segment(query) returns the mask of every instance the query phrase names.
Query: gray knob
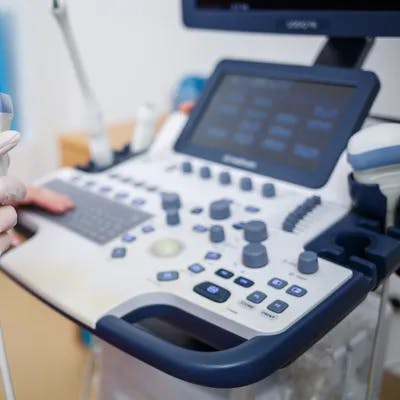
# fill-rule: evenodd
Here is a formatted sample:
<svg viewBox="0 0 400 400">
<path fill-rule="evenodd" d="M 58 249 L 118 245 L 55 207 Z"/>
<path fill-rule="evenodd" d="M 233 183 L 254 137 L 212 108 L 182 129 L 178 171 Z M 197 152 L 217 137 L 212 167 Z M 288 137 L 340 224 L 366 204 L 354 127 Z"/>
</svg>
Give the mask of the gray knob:
<svg viewBox="0 0 400 400">
<path fill-rule="evenodd" d="M 181 164 L 181 168 L 182 172 L 187 174 L 192 172 L 193 170 L 193 168 L 191 162 L 186 161 Z"/>
<path fill-rule="evenodd" d="M 267 239 L 268 235 L 267 231 L 267 227 L 265 223 L 263 221 L 255 220 L 256 221 L 251 221 L 245 224 L 244 229 L 244 239 L 249 242 L 258 243 L 263 241 Z"/>
<path fill-rule="evenodd" d="M 319 268 L 318 257 L 317 253 L 316 253 L 312 251 L 304 251 L 299 255 L 298 262 L 298 271 L 303 274 L 313 274 L 317 272 Z"/>
<path fill-rule="evenodd" d="M 264 245 L 256 243 L 251 243 L 244 246 L 242 253 L 242 262 L 246 267 L 251 268 L 260 268 L 266 266 L 268 263 L 268 256 L 266 247 Z"/>
<path fill-rule="evenodd" d="M 231 214 L 230 210 L 230 206 L 229 202 L 222 200 L 218 200 L 220 201 L 215 201 L 210 204 L 209 213 L 210 218 L 216 220 L 221 220 L 229 218 Z"/>
<path fill-rule="evenodd" d="M 175 193 L 162 193 L 162 207 L 164 210 L 173 209 L 179 209 L 181 206 L 181 202 L 179 194 Z"/>
<path fill-rule="evenodd" d="M 262 196 L 268 198 L 270 198 L 275 197 L 276 193 L 275 187 L 274 184 L 270 183 L 264 183 L 262 186 Z"/>
<path fill-rule="evenodd" d="M 219 243 L 224 241 L 225 239 L 225 234 L 224 229 L 222 226 L 218 225 L 212 225 L 209 232 L 210 240 L 213 243 Z"/>
<path fill-rule="evenodd" d="M 251 178 L 249 177 L 242 177 L 240 180 L 240 189 L 244 191 L 251 191 L 253 188 L 253 183 Z"/>
<path fill-rule="evenodd" d="M 211 176 L 211 171 L 209 167 L 205 166 L 204 166 L 200 168 L 200 177 L 204 179 L 209 179 Z"/>
<path fill-rule="evenodd" d="M 170 209 L 166 210 L 166 219 L 167 225 L 172 226 L 178 225 L 180 223 L 180 219 L 179 212 L 177 209 Z"/>
<path fill-rule="evenodd" d="M 224 171 L 219 174 L 219 180 L 220 184 L 224 185 L 228 185 L 231 184 L 231 176 L 229 172 Z"/>
</svg>

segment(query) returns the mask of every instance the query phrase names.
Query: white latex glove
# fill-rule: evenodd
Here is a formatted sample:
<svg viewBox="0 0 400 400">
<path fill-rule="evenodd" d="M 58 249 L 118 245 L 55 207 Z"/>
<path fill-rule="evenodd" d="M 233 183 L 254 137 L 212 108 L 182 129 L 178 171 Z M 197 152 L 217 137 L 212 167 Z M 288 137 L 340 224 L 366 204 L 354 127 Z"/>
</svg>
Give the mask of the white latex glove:
<svg viewBox="0 0 400 400">
<path fill-rule="evenodd" d="M 18 132 L 12 131 L 8 131 L 0 133 L 0 174 L 4 176 L 0 177 L 0 204 L 21 201 L 26 196 L 26 187 L 19 181 L 12 177 L 5 176 L 7 172 L 9 161 L 8 152 L 18 144 L 20 136 Z M 0 255 L 9 248 L 11 241 L 10 235 L 7 233 L 17 224 L 17 214 L 15 208 L 9 205 L 2 205 L 0 208 Z"/>
</svg>

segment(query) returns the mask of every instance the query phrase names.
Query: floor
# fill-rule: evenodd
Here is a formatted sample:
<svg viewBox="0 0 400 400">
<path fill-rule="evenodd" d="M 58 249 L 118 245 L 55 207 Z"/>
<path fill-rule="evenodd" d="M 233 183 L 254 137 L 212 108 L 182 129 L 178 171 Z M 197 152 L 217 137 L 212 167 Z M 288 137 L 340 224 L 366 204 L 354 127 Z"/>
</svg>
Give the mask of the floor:
<svg viewBox="0 0 400 400">
<path fill-rule="evenodd" d="M 15 392 L 17 400 L 78 400 L 80 395 L 83 373 L 88 355 L 86 350 L 80 344 L 77 327 L 23 290 L 2 273 L 0 273 L 0 321 L 5 339 L 11 372 L 13 378 Z M 0 400 L 5 399 L 2 386 L 0 392 Z"/>
</svg>

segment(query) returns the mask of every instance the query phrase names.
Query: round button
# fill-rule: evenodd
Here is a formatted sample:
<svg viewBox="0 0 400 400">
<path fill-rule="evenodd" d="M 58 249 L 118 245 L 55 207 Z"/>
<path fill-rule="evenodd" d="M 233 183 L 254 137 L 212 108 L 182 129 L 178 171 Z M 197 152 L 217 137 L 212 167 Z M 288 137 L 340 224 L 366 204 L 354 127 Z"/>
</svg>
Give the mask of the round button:
<svg viewBox="0 0 400 400">
<path fill-rule="evenodd" d="M 317 272 L 319 268 L 318 257 L 317 253 L 316 253 L 312 251 L 304 251 L 299 255 L 298 262 L 298 271 L 303 274 L 313 274 Z"/>
<path fill-rule="evenodd" d="M 268 263 L 268 256 L 266 247 L 264 245 L 256 243 L 251 243 L 244 246 L 242 253 L 242 262 L 246 267 L 251 268 L 260 268 L 266 266 Z"/>
<path fill-rule="evenodd" d="M 178 225 L 180 223 L 180 219 L 179 212 L 177 209 L 170 209 L 166 210 L 166 221 L 167 225 L 172 226 Z"/>
<path fill-rule="evenodd" d="M 244 229 L 244 239 L 249 242 L 258 243 L 263 241 L 267 239 L 268 235 L 267 229 L 267 225 L 262 221 L 258 220 L 254 220 L 249 222 L 245 224 Z"/>
<path fill-rule="evenodd" d="M 162 207 L 164 210 L 173 209 L 179 209 L 181 206 L 181 202 L 179 194 L 175 193 L 162 193 Z"/>
<path fill-rule="evenodd" d="M 219 174 L 219 180 L 220 184 L 224 185 L 228 185 L 231 184 L 231 176 L 229 172 L 224 171 Z"/>
<path fill-rule="evenodd" d="M 187 174 L 192 172 L 193 170 L 193 168 L 191 162 L 185 161 L 187 162 L 182 162 L 181 167 L 182 172 Z"/>
<path fill-rule="evenodd" d="M 251 191 L 253 188 L 253 183 L 251 178 L 249 177 L 242 177 L 240 180 L 240 189 L 244 191 Z"/>
<path fill-rule="evenodd" d="M 209 179 L 211 176 L 211 171 L 209 167 L 205 166 L 204 166 L 200 168 L 200 177 L 204 179 Z"/>
<path fill-rule="evenodd" d="M 229 202 L 222 200 L 218 200 L 220 201 L 215 201 L 210 204 L 209 211 L 209 215 L 211 219 L 217 220 L 221 220 L 229 218 L 231 214 L 230 210 L 230 206 Z"/>
<path fill-rule="evenodd" d="M 222 226 L 218 225 L 212 225 L 209 231 L 210 241 L 213 243 L 219 243 L 224 241 L 225 239 L 225 234 L 224 229 Z"/>
<path fill-rule="evenodd" d="M 275 186 L 271 183 L 264 183 L 262 186 L 262 196 L 266 198 L 270 198 L 275 197 L 276 193 Z"/>
<path fill-rule="evenodd" d="M 164 258 L 165 257 L 174 257 L 180 254 L 183 249 L 184 249 L 184 245 L 179 241 L 175 239 L 169 238 L 162 238 L 153 243 L 150 249 L 152 254 L 158 257 Z"/>
</svg>

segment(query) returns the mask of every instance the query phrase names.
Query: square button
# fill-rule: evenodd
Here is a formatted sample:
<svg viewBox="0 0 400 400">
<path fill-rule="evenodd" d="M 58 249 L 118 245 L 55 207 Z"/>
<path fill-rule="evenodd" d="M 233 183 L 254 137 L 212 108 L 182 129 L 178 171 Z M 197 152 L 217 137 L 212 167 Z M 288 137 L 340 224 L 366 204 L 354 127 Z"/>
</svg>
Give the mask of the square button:
<svg viewBox="0 0 400 400">
<path fill-rule="evenodd" d="M 221 258 L 221 254 L 219 253 L 211 251 L 206 253 L 205 258 L 209 260 L 217 260 Z"/>
<path fill-rule="evenodd" d="M 234 280 L 235 283 L 243 287 L 248 288 L 254 285 L 254 282 L 249 279 L 243 277 L 239 277 Z"/>
<path fill-rule="evenodd" d="M 217 285 L 207 281 L 199 284 L 195 286 L 193 290 L 198 294 L 209 299 L 210 300 L 215 302 L 220 303 L 226 302 L 229 298 L 231 294 L 228 290 L 221 287 Z"/>
<path fill-rule="evenodd" d="M 263 300 L 264 301 L 267 296 L 266 294 L 260 291 L 256 291 L 247 296 L 247 300 L 251 302 L 256 304 L 260 304 Z"/>
<path fill-rule="evenodd" d="M 193 229 L 194 231 L 199 233 L 203 233 L 207 231 L 207 227 L 206 227 L 202 225 L 198 224 L 193 227 Z"/>
<path fill-rule="evenodd" d="M 232 272 L 222 268 L 216 271 L 215 274 L 221 277 L 226 279 L 230 279 L 234 274 Z"/>
<path fill-rule="evenodd" d="M 111 257 L 114 258 L 124 258 L 126 255 L 126 248 L 122 247 L 116 247 L 118 248 L 114 248 L 112 251 Z"/>
<path fill-rule="evenodd" d="M 146 201 L 144 200 L 146 199 L 140 198 L 136 198 L 134 199 L 133 199 L 131 203 L 133 207 L 134 206 L 140 206 L 144 205 Z"/>
<path fill-rule="evenodd" d="M 291 285 L 286 292 L 291 295 L 296 297 L 300 297 L 304 296 L 307 292 L 307 290 L 301 287 L 296 285 Z"/>
<path fill-rule="evenodd" d="M 258 213 L 260 210 L 260 208 L 256 206 L 255 206 L 250 205 L 245 207 L 245 211 L 249 213 Z"/>
<path fill-rule="evenodd" d="M 268 305 L 267 309 L 275 313 L 279 314 L 286 310 L 288 308 L 288 304 L 285 302 L 280 300 L 276 300 L 269 305 Z"/>
<path fill-rule="evenodd" d="M 162 271 L 164 272 L 159 272 L 157 275 L 157 280 L 160 281 L 164 282 L 167 281 L 173 281 L 178 279 L 179 277 L 179 273 L 176 271 Z"/>
<path fill-rule="evenodd" d="M 146 225 L 142 227 L 142 232 L 145 233 L 150 233 L 154 231 L 154 227 L 150 225 Z"/>
<path fill-rule="evenodd" d="M 136 240 L 136 236 L 133 235 L 128 233 L 125 233 L 122 237 L 122 241 L 126 243 L 131 243 L 135 241 Z"/>
<path fill-rule="evenodd" d="M 245 222 L 239 222 L 237 223 L 236 223 L 232 225 L 234 229 L 239 230 L 245 229 L 244 228 L 246 224 Z"/>
<path fill-rule="evenodd" d="M 192 208 L 190 212 L 193 214 L 201 214 L 203 212 L 203 208 L 199 207 L 196 207 Z"/>
<path fill-rule="evenodd" d="M 286 285 L 287 287 L 288 282 L 278 278 L 273 278 L 268 282 L 268 286 L 269 285 L 277 289 L 283 289 Z"/>
<path fill-rule="evenodd" d="M 192 272 L 195 273 L 200 273 L 204 271 L 206 269 L 200 264 L 196 263 L 191 265 L 187 268 Z"/>
</svg>

